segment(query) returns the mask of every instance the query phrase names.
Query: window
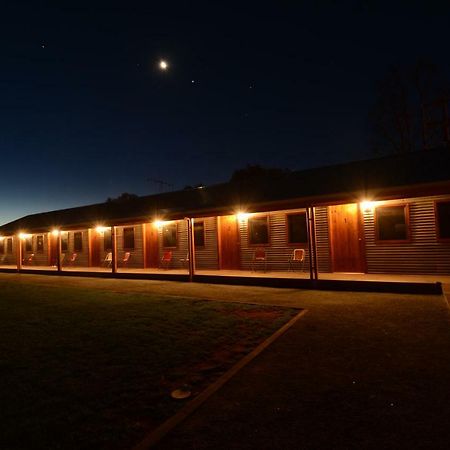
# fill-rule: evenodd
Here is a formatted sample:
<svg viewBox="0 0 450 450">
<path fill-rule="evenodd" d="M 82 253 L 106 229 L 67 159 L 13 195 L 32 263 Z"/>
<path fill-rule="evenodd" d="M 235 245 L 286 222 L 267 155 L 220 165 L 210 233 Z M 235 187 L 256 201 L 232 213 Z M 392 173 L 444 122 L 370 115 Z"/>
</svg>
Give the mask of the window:
<svg viewBox="0 0 450 450">
<path fill-rule="evenodd" d="M 104 250 L 111 250 L 112 248 L 112 240 L 111 229 L 107 229 L 106 231 L 105 229 L 103 236 L 103 240 Z"/>
<path fill-rule="evenodd" d="M 262 217 L 249 217 L 248 222 L 249 244 L 252 245 L 265 245 L 269 244 L 269 238 L 268 219 L 267 215 Z"/>
<path fill-rule="evenodd" d="M 67 252 L 68 250 L 68 232 L 61 232 L 61 251 L 63 252 Z"/>
<path fill-rule="evenodd" d="M 38 235 L 36 238 L 36 251 L 39 252 L 43 252 L 44 250 L 44 236 L 42 235 Z"/>
<path fill-rule="evenodd" d="M 375 212 L 376 222 L 376 237 L 378 241 L 404 241 L 409 240 L 409 231 L 408 227 L 409 223 L 409 209 L 407 205 L 399 205 L 395 206 L 385 206 L 377 207 Z"/>
<path fill-rule="evenodd" d="M 135 244 L 134 235 L 134 227 L 128 227 L 123 229 L 123 248 L 126 249 L 134 249 Z"/>
<path fill-rule="evenodd" d="M 306 215 L 305 211 L 300 213 L 290 214 L 287 215 L 288 239 L 288 244 L 303 244 L 307 243 L 307 228 Z"/>
<path fill-rule="evenodd" d="M 437 235 L 438 239 L 446 239 L 444 240 L 450 239 L 450 201 L 440 201 L 436 203 L 436 213 Z"/>
<path fill-rule="evenodd" d="M 202 221 L 200 222 L 194 222 L 194 242 L 196 247 L 204 247 L 205 245 L 205 229 L 204 222 Z"/>
<path fill-rule="evenodd" d="M 0 238 L 0 254 L 4 254 L 5 252 L 5 240 L 4 238 Z"/>
<path fill-rule="evenodd" d="M 82 252 L 83 247 L 82 236 L 82 232 L 74 232 L 74 252 Z"/>
<path fill-rule="evenodd" d="M 171 222 L 163 225 L 162 234 L 163 232 L 163 247 L 176 247 L 177 245 L 177 223 L 175 222 Z"/>
<path fill-rule="evenodd" d="M 25 251 L 28 252 L 32 252 L 33 250 L 32 240 L 32 236 L 25 238 Z"/>
<path fill-rule="evenodd" d="M 13 240 L 10 236 L 10 238 L 7 238 L 6 249 L 6 253 L 8 254 L 12 254 L 13 252 Z"/>
</svg>

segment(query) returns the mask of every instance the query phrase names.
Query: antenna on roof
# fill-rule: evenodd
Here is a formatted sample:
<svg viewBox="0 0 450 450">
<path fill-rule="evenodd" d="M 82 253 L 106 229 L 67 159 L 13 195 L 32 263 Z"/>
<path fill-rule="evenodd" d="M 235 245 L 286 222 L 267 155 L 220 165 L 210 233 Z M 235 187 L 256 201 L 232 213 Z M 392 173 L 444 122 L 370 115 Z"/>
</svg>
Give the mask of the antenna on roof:
<svg viewBox="0 0 450 450">
<path fill-rule="evenodd" d="M 158 187 L 158 192 L 161 193 L 165 190 L 171 191 L 174 190 L 174 184 L 161 180 L 150 177 L 145 180 L 147 181 L 157 185 Z"/>
</svg>

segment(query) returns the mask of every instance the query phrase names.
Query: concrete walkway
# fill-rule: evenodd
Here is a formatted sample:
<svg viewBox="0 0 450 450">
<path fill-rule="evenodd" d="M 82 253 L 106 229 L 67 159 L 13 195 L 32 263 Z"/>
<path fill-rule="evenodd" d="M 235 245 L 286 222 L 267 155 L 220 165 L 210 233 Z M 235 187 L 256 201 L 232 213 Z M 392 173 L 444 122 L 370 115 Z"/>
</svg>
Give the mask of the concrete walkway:
<svg viewBox="0 0 450 450">
<path fill-rule="evenodd" d="M 450 449 L 450 325 L 447 304 L 441 296 L 346 294 L 317 296 L 315 292 L 305 296 L 292 292 L 287 303 L 307 308 L 309 313 L 266 351 L 258 357 L 161 442 L 157 447 L 161 449 L 426 449 Z M 280 296 L 267 293 L 260 301 L 282 303 Z"/>
</svg>

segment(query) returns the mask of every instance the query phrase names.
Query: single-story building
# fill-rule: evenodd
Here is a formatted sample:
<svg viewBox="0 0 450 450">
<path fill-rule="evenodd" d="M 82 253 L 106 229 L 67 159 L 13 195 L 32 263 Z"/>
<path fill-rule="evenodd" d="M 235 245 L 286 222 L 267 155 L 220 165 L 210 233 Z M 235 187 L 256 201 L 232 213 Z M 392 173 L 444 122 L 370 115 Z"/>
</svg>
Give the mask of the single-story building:
<svg viewBox="0 0 450 450">
<path fill-rule="evenodd" d="M 301 171 L 289 172 L 203 187 L 30 215 L 0 226 L 0 268 L 21 270 L 28 269 L 95 271 L 153 273 L 158 270 L 167 273 L 236 273 L 252 276 L 265 273 L 283 273 L 285 277 L 302 277 L 316 279 L 323 274 L 435 274 L 450 275 L 450 151 L 447 147 L 416 152 Z"/>
</svg>

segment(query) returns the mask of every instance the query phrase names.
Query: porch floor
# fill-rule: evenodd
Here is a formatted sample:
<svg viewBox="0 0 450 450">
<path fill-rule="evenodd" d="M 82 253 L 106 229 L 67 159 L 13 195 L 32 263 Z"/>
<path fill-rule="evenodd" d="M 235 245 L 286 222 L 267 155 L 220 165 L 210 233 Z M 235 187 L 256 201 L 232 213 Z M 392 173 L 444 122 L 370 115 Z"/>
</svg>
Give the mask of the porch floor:
<svg viewBox="0 0 450 450">
<path fill-rule="evenodd" d="M 324 280 L 363 281 L 368 281 L 412 283 L 433 283 L 440 282 L 446 285 L 450 285 L 450 275 L 418 275 L 396 274 L 381 274 L 347 273 L 336 272 L 332 273 L 319 273 L 319 279 Z M 294 279 L 309 279 L 309 272 L 293 271 L 273 271 L 225 270 L 205 270 L 197 269 L 195 273 L 198 275 L 232 277 L 269 278 Z M 188 275 L 188 269 L 163 269 L 149 268 L 145 269 L 141 268 L 118 268 L 118 273 L 129 274 L 156 274 L 160 276 L 169 275 Z M 92 273 L 111 273 L 111 269 L 102 267 L 89 267 L 74 266 L 70 267 L 63 267 L 63 272 L 76 272 L 85 274 Z M 23 266 L 23 270 L 30 271 L 49 271 L 56 272 L 55 266 Z M 0 269 L 16 270 L 15 265 L 0 265 Z"/>
</svg>

